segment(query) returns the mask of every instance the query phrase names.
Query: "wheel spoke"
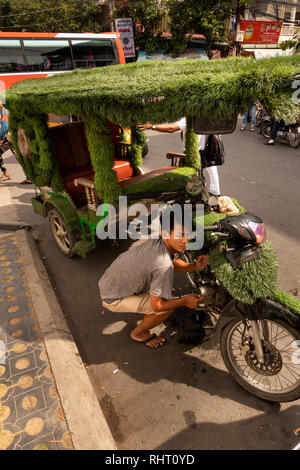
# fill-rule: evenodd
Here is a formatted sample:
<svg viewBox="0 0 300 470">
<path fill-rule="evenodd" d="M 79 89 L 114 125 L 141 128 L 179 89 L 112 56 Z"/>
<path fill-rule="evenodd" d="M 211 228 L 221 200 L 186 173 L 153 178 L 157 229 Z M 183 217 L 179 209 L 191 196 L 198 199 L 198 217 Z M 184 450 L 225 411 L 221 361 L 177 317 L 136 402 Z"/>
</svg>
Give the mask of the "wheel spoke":
<svg viewBox="0 0 300 470">
<path fill-rule="evenodd" d="M 231 362 L 237 373 L 245 379 L 249 384 L 258 389 L 270 393 L 286 393 L 296 388 L 300 383 L 300 366 L 291 362 L 292 355 L 297 350 L 290 345 L 297 339 L 291 332 L 281 325 L 272 320 L 260 320 L 258 323 L 259 330 L 263 339 L 264 359 L 263 364 L 257 361 L 252 339 L 252 331 L 251 327 L 245 328 L 244 322 L 241 321 L 232 328 L 227 340 L 230 348 L 229 355 Z M 241 348 L 247 338 L 249 345 L 249 350 L 242 353 Z"/>
<path fill-rule="evenodd" d="M 72 241 L 63 220 L 58 217 L 57 215 L 53 215 L 50 220 L 51 224 L 52 231 L 55 239 L 60 248 L 66 253 L 69 253 L 72 246 Z"/>
</svg>

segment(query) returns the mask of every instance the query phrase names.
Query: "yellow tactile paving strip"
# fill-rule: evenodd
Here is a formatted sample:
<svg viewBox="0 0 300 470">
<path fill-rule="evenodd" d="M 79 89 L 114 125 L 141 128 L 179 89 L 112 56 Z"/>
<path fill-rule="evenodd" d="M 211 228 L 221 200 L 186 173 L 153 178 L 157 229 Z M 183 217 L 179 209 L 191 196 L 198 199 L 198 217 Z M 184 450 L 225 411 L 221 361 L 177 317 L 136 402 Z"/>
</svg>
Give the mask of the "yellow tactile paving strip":
<svg viewBox="0 0 300 470">
<path fill-rule="evenodd" d="M 43 341 L 40 335 L 23 270 L 23 261 L 20 257 L 15 235 L 0 239 L 0 450 L 59 450 L 73 449 L 71 434 L 68 429 L 48 360 Z"/>
</svg>

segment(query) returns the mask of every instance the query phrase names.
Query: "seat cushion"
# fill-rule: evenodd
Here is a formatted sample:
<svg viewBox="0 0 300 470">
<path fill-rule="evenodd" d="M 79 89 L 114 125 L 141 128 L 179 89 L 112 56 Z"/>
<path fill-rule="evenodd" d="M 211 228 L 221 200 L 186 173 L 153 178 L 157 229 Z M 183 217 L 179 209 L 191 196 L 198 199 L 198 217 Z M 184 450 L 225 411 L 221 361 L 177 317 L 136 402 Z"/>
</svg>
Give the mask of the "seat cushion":
<svg viewBox="0 0 300 470">
<path fill-rule="evenodd" d="M 95 173 L 91 165 L 85 167 L 77 168 L 67 175 L 63 176 L 63 182 L 66 189 L 68 193 L 72 196 L 76 196 L 85 192 L 85 188 L 81 185 L 75 186 L 74 179 L 79 178 L 85 178 L 89 180 L 94 181 Z M 134 172 L 134 171 L 130 163 L 131 162 L 119 160 L 114 160 L 114 164 L 113 169 L 116 173 L 119 181 L 130 179 Z"/>
</svg>

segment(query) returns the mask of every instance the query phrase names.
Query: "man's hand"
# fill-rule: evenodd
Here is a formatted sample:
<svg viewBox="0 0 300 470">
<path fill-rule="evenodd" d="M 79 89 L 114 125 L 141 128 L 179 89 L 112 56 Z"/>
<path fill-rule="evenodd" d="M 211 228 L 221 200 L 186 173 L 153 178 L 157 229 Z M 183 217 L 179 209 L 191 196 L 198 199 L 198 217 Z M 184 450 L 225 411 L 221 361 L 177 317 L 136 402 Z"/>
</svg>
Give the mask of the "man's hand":
<svg viewBox="0 0 300 470">
<path fill-rule="evenodd" d="M 185 297 L 184 296 L 185 302 L 185 306 L 192 309 L 196 308 L 199 304 L 202 299 L 204 298 L 197 294 L 190 294 Z"/>
<path fill-rule="evenodd" d="M 152 125 L 153 124 L 149 123 L 140 124 L 142 123 L 138 124 L 138 128 L 142 130 L 151 129 L 152 129 Z"/>
<path fill-rule="evenodd" d="M 194 265 L 195 265 L 195 271 L 200 271 L 204 269 L 207 265 L 208 261 L 208 256 L 206 255 L 202 255 L 198 257 Z"/>
</svg>

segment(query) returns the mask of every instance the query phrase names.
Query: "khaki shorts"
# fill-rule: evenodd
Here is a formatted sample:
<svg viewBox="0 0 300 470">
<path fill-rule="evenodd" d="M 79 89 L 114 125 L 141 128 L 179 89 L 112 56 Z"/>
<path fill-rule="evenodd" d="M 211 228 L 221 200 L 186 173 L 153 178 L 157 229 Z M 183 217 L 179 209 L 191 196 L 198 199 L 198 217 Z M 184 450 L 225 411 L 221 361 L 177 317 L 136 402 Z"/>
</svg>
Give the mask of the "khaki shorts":
<svg viewBox="0 0 300 470">
<path fill-rule="evenodd" d="M 151 309 L 150 294 L 148 293 L 144 293 L 142 294 L 129 296 L 115 301 L 111 303 L 107 303 L 104 301 L 102 301 L 103 306 L 109 310 L 113 312 L 128 312 L 137 313 L 145 315 L 151 314 L 160 315 L 166 313 L 165 311 L 161 312 L 154 312 L 152 308 Z"/>
</svg>

